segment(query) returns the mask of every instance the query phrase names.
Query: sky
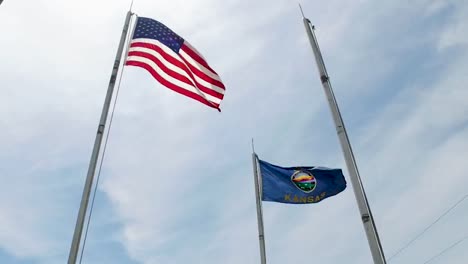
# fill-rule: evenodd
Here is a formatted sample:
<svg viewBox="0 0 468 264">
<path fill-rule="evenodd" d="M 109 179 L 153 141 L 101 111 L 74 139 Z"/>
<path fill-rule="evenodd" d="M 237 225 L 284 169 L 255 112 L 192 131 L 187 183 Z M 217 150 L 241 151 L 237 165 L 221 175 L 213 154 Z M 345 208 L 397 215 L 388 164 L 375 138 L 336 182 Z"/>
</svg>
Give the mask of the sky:
<svg viewBox="0 0 468 264">
<path fill-rule="evenodd" d="M 344 192 L 320 203 L 300 206 L 263 202 L 267 260 L 269 264 L 302 262 L 336 264 L 341 263 L 373 263 L 340 147 L 296 1 L 238 0 L 147 1 L 136 0 L 132 8 L 136 14 L 161 21 L 195 46 L 222 78 L 226 88 L 221 113 L 163 87 L 141 68 L 125 66 L 97 193 L 95 205 L 82 263 L 150 264 L 155 263 L 251 264 L 260 262 L 251 155 L 251 139 L 260 158 L 275 164 L 286 166 L 304 165 L 343 168 L 349 186 Z M 371 1 L 311 1 L 302 2 L 304 12 L 316 27 L 316 33 L 352 145 L 386 256 L 390 257 L 456 202 L 467 195 L 468 103 L 468 2 L 459 0 Z M 39 1 L 4 1 L 0 7 L 0 187 L 0 263 L 23 264 L 66 263 L 95 134 L 129 0 Z M 409 247 L 388 262 L 394 264 L 422 264 L 468 234 L 468 199 L 461 203 Z M 468 238 L 429 263 L 463 264 L 468 262 Z"/>
</svg>

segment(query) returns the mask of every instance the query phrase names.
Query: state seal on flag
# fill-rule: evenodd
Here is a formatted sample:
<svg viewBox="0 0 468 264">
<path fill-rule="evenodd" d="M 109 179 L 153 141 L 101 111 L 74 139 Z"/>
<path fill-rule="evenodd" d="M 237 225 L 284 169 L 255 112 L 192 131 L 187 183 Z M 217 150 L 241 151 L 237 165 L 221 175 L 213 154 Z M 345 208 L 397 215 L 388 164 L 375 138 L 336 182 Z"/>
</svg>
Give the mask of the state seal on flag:
<svg viewBox="0 0 468 264">
<path fill-rule="evenodd" d="M 303 170 L 299 170 L 301 171 L 295 171 L 291 176 L 291 182 L 300 190 L 306 193 L 310 193 L 310 192 L 314 191 L 317 185 L 317 182 L 314 176 L 309 171 Z"/>
</svg>

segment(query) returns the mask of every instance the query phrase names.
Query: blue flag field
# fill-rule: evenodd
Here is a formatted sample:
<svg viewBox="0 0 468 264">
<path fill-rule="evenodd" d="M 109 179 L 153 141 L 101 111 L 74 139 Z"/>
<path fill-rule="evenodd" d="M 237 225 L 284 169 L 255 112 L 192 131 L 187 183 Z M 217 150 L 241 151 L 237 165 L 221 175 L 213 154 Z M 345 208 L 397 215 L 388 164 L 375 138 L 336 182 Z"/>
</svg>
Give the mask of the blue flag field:
<svg viewBox="0 0 468 264">
<path fill-rule="evenodd" d="M 342 192 L 346 187 L 346 182 L 341 169 L 334 169 L 323 167 L 280 167 L 258 159 L 260 167 L 260 172 L 262 184 L 262 200 L 282 203 L 295 204 L 301 204 L 316 203 Z"/>
</svg>

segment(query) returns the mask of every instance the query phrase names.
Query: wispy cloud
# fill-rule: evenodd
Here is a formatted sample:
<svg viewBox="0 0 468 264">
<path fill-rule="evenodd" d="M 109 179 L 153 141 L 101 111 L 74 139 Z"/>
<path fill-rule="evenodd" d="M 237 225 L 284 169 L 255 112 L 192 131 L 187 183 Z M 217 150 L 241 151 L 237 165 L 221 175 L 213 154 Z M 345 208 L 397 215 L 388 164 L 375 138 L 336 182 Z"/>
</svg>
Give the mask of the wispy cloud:
<svg viewBox="0 0 468 264">
<path fill-rule="evenodd" d="M 85 257 L 85 263 L 254 263 L 259 262 L 257 230 L 249 140 L 254 136 L 260 157 L 282 165 L 304 164 L 345 167 L 296 4 L 287 0 L 277 3 L 233 0 L 221 2 L 208 0 L 196 2 L 175 1 L 168 3 L 137 2 L 133 9 L 140 15 L 159 19 L 179 33 L 200 50 L 220 74 L 228 88 L 220 114 L 159 86 L 145 71 L 126 67 L 104 167 Z M 465 155 L 467 132 L 466 76 L 468 53 L 463 33 L 467 25 L 467 5 L 459 1 L 445 2 L 422 0 L 411 3 L 358 1 L 352 2 L 303 3 L 306 13 L 317 26 L 317 34 L 350 135 L 387 255 L 394 252 L 461 195 L 467 183 Z M 2 182 L 0 189 L 0 262 L 5 259 L 31 263 L 62 263 L 67 256 L 87 164 L 124 13 L 127 2 L 77 3 L 35 2 L 26 7 L 8 0 L 0 9 L 0 23 L 9 25 L 2 34 L 9 36 L 2 42 L 0 72 L 0 116 L 1 134 L 0 171 Z M 285 206 L 264 202 L 268 260 L 272 263 L 299 262 L 306 256 L 325 263 L 341 263 L 351 258 L 357 263 L 370 263 L 370 255 L 350 185 L 345 192 L 320 204 L 308 206 Z M 427 249 L 436 252 L 460 237 L 467 216 L 462 207 L 419 242 L 395 259 L 395 263 L 418 263 L 429 258 Z M 440 258 L 440 263 L 461 263 L 467 257 L 461 248 Z"/>
</svg>

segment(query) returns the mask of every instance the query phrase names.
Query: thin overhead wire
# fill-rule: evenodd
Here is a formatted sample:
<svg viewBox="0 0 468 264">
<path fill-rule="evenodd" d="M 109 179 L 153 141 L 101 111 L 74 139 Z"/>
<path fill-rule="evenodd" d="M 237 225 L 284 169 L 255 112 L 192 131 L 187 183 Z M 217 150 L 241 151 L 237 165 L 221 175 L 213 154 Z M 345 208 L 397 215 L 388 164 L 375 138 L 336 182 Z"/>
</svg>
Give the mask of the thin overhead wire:
<svg viewBox="0 0 468 264">
<path fill-rule="evenodd" d="M 445 216 L 462 202 L 467 198 L 468 198 L 468 194 L 466 194 L 443 213 L 434 221 L 429 225 L 421 232 L 412 239 L 402 247 L 396 251 L 393 255 L 388 258 L 389 263 L 391 259 L 398 255 L 411 245 L 412 243 L 418 239 L 424 234 L 437 223 Z"/>
<path fill-rule="evenodd" d="M 429 259 L 425 262 L 422 264 L 426 264 L 429 263 L 433 260 L 437 258 L 453 248 L 465 240 L 468 239 L 468 235 L 454 243 L 437 254 Z"/>
</svg>

